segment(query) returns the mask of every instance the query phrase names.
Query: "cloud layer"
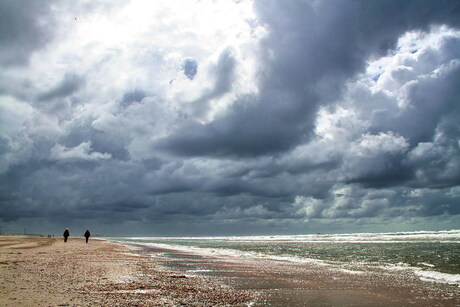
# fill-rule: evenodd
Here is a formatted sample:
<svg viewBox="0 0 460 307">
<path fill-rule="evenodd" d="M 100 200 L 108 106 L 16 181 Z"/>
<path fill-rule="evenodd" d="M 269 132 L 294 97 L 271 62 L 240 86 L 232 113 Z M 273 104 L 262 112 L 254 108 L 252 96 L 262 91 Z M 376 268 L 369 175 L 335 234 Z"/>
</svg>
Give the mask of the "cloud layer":
<svg viewBox="0 0 460 307">
<path fill-rule="evenodd" d="M 104 234 L 214 234 L 293 233 L 330 231 L 413 230 L 423 227 L 458 228 L 460 209 L 460 4 L 456 1 L 268 1 L 244 1 L 83 2 L 76 4 L 57 2 L 3 1 L 0 6 L 2 32 L 0 62 L 0 214 L 6 230 L 19 231 L 26 224 L 40 232 L 54 231 L 67 226 L 95 229 Z"/>
</svg>

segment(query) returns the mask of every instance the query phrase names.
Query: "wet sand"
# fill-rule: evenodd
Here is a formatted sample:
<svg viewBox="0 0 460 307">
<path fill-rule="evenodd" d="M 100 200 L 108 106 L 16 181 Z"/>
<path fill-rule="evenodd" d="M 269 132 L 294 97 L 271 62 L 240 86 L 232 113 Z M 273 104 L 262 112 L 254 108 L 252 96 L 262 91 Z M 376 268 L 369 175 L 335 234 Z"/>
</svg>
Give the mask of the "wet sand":
<svg viewBox="0 0 460 307">
<path fill-rule="evenodd" d="M 163 270 L 151 256 L 139 254 L 134 254 L 126 247 L 101 240 L 91 240 L 87 245 L 83 238 L 70 238 L 66 244 L 60 238 L 44 238 L 29 236 L 0 236 L 0 306 L 182 306 L 246 306 L 253 298 L 250 292 L 243 290 L 233 290 L 229 287 L 209 278 L 197 277 L 189 277 L 170 270 Z"/>
<path fill-rule="evenodd" d="M 259 259 L 236 258 L 232 260 L 223 258 L 198 255 L 171 250 L 149 248 L 153 254 L 164 256 L 158 260 L 164 265 L 192 276 L 210 276 L 238 290 L 249 290 L 258 298 L 253 306 L 423 306 L 460 306 L 460 289 L 457 285 L 437 284 L 430 282 L 425 282 L 411 275 L 398 275 L 398 276 L 374 272 L 358 274 L 330 268 L 316 264 L 302 263 L 297 263 Z"/>
</svg>

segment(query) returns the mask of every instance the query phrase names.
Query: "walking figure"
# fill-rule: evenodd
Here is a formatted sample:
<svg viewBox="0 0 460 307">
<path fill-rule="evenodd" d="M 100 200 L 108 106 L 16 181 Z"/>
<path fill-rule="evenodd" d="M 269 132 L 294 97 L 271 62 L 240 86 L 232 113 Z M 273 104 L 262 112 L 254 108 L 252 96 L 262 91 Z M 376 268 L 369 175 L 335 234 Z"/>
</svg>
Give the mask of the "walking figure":
<svg viewBox="0 0 460 307">
<path fill-rule="evenodd" d="M 91 235 L 89 230 L 86 230 L 85 234 L 84 235 L 85 239 L 86 237 L 86 243 L 88 243 L 89 238 Z"/>
<path fill-rule="evenodd" d="M 64 240 L 64 242 L 67 242 L 68 237 L 70 236 L 70 232 L 69 232 L 68 228 L 66 228 L 63 234 Z"/>
</svg>

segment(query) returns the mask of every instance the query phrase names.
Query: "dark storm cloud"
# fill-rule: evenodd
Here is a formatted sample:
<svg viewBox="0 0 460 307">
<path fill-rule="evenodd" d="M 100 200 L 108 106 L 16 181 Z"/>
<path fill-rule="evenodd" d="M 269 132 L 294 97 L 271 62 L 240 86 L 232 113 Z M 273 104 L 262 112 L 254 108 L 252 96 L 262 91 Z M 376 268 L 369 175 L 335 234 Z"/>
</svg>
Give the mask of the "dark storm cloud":
<svg viewBox="0 0 460 307">
<path fill-rule="evenodd" d="M 59 143 L 68 148 L 72 148 L 87 141 L 91 142 L 92 151 L 106 153 L 110 154 L 113 159 L 123 160 L 127 160 L 129 157 L 124 140 L 118 136 L 109 135 L 93 128 L 90 121 L 86 121 L 81 123 L 71 129 L 68 134 L 59 138 Z"/>
<path fill-rule="evenodd" d="M 460 167 L 458 158 L 460 151 L 457 140 L 460 133 L 460 126 L 458 122 L 460 111 L 458 100 L 460 93 L 457 85 L 460 80 L 460 67 L 457 63 L 460 59 L 460 38 L 448 37 L 442 40 L 439 49 L 430 49 L 413 53 L 424 62 L 410 64 L 410 60 L 406 60 L 406 68 L 410 75 L 403 78 L 398 74 L 400 68 L 395 68 L 391 74 L 391 79 L 404 93 L 406 106 L 399 110 L 394 108 L 394 101 L 383 99 L 377 95 L 363 95 L 355 100 L 363 100 L 368 106 L 362 108 L 363 116 L 367 117 L 369 113 L 375 113 L 367 108 L 375 101 L 379 102 L 376 106 L 383 115 L 373 116 L 369 130 L 376 134 L 388 131 L 394 131 L 407 140 L 407 147 L 397 152 L 384 154 L 360 160 L 359 165 L 353 163 L 347 169 L 347 176 L 352 177 L 350 182 L 357 182 L 367 186 L 396 186 L 401 184 L 417 188 L 424 187 L 439 188 L 459 185 L 459 173 Z M 439 67 L 434 74 L 427 76 L 425 71 L 431 64 L 434 68 Z"/>
<path fill-rule="evenodd" d="M 432 140 L 435 135 L 437 128 L 441 128 L 443 132 L 451 136 L 458 135 L 459 132 L 457 122 L 455 119 L 460 113 L 460 109 L 458 103 L 458 99 L 460 92 L 458 85 L 460 78 L 460 67 L 453 65 L 455 61 L 460 60 L 460 39 L 459 37 L 445 39 L 439 49 L 426 51 L 418 56 L 422 58 L 426 58 L 439 65 L 443 63 L 450 63 L 445 66 L 444 72 L 435 77 L 428 78 L 424 77 L 411 84 L 407 85 L 407 95 L 409 107 L 395 114 L 387 114 L 380 119 L 378 118 L 372 122 L 373 126 L 371 128 L 374 132 L 393 130 L 406 137 L 413 146 L 421 142 L 428 142 Z M 423 125 L 418 124 L 423 121 Z M 452 65 L 451 69 L 448 65 Z"/>
<path fill-rule="evenodd" d="M 136 211 L 150 207 L 143 203 L 135 202 L 130 199 L 113 203 L 108 203 L 100 205 L 90 204 L 84 205 L 79 207 L 79 210 L 87 212 L 89 214 L 93 214 L 94 212 L 98 212 L 102 215 L 109 213 L 109 214 L 116 213 L 128 213 Z"/>
<path fill-rule="evenodd" d="M 287 118 L 276 117 L 268 111 L 258 110 L 258 106 L 246 106 L 243 104 L 233 106 L 231 111 L 232 115 L 227 116 L 225 120 L 218 120 L 204 125 L 196 123 L 192 123 L 188 126 L 183 127 L 173 136 L 159 142 L 158 147 L 167 149 L 179 155 L 192 156 L 250 156 L 274 153 L 288 148 L 298 136 L 290 133 L 292 128 L 290 123 L 286 122 Z M 249 104 L 252 104 L 253 97 L 247 97 Z"/>
<path fill-rule="evenodd" d="M 139 102 L 142 101 L 143 98 L 147 96 L 147 94 L 143 91 L 139 89 L 136 89 L 125 93 L 120 103 L 122 105 L 120 106 L 126 107 L 135 102 Z"/>
<path fill-rule="evenodd" d="M 49 9 L 53 2 L 49 1 L 5 0 L 0 2 L 0 43 L 2 47 L 0 51 L 0 63 L 7 66 L 27 63 L 29 56 L 36 50 L 43 46 L 52 39 L 52 35 L 54 18 Z"/>
<path fill-rule="evenodd" d="M 331 102 L 339 97 L 345 81 L 363 69 L 369 57 L 383 54 L 393 47 L 400 35 L 407 31 L 419 28 L 426 29 L 432 24 L 441 23 L 453 26 L 459 25 L 459 3 L 454 1 L 433 2 L 405 1 L 400 5 L 390 1 L 315 2 L 315 3 L 296 1 L 270 2 L 255 2 L 262 23 L 266 24 L 271 33 L 262 44 L 267 52 L 266 58 L 262 61 L 266 67 L 261 69 L 264 73 L 260 81 L 260 94 L 256 96 L 239 98 L 227 115 L 208 124 L 189 124 L 161 142 L 160 146 L 181 155 L 254 156 L 285 151 L 308 138 L 314 126 L 314 119 L 319 105 Z"/>
<path fill-rule="evenodd" d="M 383 57 L 398 57 L 398 39 L 408 31 L 421 30 L 421 37 L 460 28 L 460 1 L 255 1 L 256 22 L 267 32 L 257 44 L 255 83 L 257 90 L 246 92 L 237 90 L 245 60 L 241 47 L 230 46 L 211 58 L 218 60 L 200 63 L 200 73 L 196 59 L 188 58 L 182 62 L 183 87 L 196 95 L 178 98 L 157 84 L 156 77 L 119 73 L 117 65 L 125 69 L 133 57 L 151 72 L 152 57 L 141 57 L 150 46 L 138 53 L 122 50 L 117 57 L 108 57 L 101 46 L 84 55 L 88 57 L 101 53 L 103 60 L 97 57 L 98 69 L 92 68 L 82 77 L 69 68 L 59 70 L 56 83 L 43 88 L 15 71 L 9 82 L 15 93 L 2 93 L 0 106 L 8 118 L 8 125 L 3 125 L 0 138 L 0 219 L 12 222 L 27 218 L 43 218 L 58 224 L 74 220 L 108 224 L 135 221 L 147 231 L 164 222 L 163 233 L 170 234 L 174 227 L 194 223 L 201 226 L 211 224 L 229 231 L 242 232 L 247 229 L 269 230 L 274 225 L 283 225 L 302 232 L 309 227 L 304 220 L 351 220 L 379 218 L 386 220 L 398 217 L 424 217 L 459 214 L 460 178 L 459 118 L 460 40 L 456 35 L 445 35 L 438 47 L 410 50 L 417 60 L 405 59 L 375 76 L 371 84 L 364 76 L 370 62 Z M 26 62 L 29 56 L 49 41 L 53 32 L 37 22 L 39 16 L 49 16 L 42 2 L 3 1 L 0 5 L 1 42 L 6 46 L 0 53 L 0 62 L 4 67 Z M 215 117 L 207 118 L 216 100 L 229 97 L 230 101 Z M 205 80 L 206 86 L 198 87 L 197 80 Z M 113 84 L 98 83 L 105 77 Z M 405 107 L 400 106 L 399 97 L 404 97 Z M 439 25 L 448 25 L 447 29 L 436 30 Z M 82 61 L 88 67 L 95 63 Z"/>
<path fill-rule="evenodd" d="M 193 80 L 195 76 L 197 73 L 198 64 L 197 64 L 196 60 L 195 60 L 191 58 L 186 58 L 182 63 L 182 70 L 184 74 L 188 79 Z"/>
<path fill-rule="evenodd" d="M 109 161 L 105 163 L 96 163 L 80 161 L 62 164 L 52 162 L 36 161 L 28 164 L 12 167 L 9 172 L 0 177 L 2 197 L 8 200 L 0 202 L 2 209 L 2 218 L 12 220 L 27 216 L 45 217 L 53 219 L 63 215 L 75 218 L 100 218 L 105 217 L 111 219 L 112 215 L 107 216 L 108 211 L 119 212 L 131 212 L 147 207 L 148 203 L 142 196 L 142 179 L 137 174 L 141 172 L 142 166 L 129 163 L 119 163 Z M 123 204 L 131 204 L 124 209 Z M 124 217 L 118 216 L 120 220 Z"/>
<path fill-rule="evenodd" d="M 61 82 L 52 88 L 43 93 L 39 94 L 38 101 L 48 101 L 53 99 L 66 97 L 72 94 L 79 89 L 83 82 L 82 78 L 78 77 L 77 75 L 71 74 L 66 74 Z"/>
</svg>

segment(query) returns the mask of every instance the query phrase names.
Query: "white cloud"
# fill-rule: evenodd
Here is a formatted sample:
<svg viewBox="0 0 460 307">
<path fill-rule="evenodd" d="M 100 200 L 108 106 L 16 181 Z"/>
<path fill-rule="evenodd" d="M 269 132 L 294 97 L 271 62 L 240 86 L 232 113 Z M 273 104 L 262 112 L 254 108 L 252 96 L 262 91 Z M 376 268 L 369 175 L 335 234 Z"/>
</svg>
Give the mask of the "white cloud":
<svg viewBox="0 0 460 307">
<path fill-rule="evenodd" d="M 387 133 L 379 133 L 378 135 L 364 134 L 360 139 L 356 141 L 352 147 L 350 154 L 353 156 L 362 157 L 376 157 L 382 154 L 393 154 L 404 153 L 408 149 L 409 145 L 407 141 L 402 136 L 396 135 L 391 132 Z"/>
<path fill-rule="evenodd" d="M 369 125 L 365 120 L 361 120 L 353 109 L 346 109 L 342 107 L 338 107 L 332 112 L 323 108 L 318 113 L 316 121 L 316 127 L 315 131 L 318 136 L 327 141 L 332 142 L 347 142 L 354 139 L 366 131 Z"/>
<path fill-rule="evenodd" d="M 450 188 L 449 192 L 446 194 L 449 195 L 451 197 L 460 197 L 460 186 L 458 186 Z"/>
<path fill-rule="evenodd" d="M 430 189 L 423 188 L 419 189 L 415 189 L 410 191 L 408 195 L 408 197 L 413 198 L 417 198 L 424 197 L 430 194 L 436 193 L 436 190 Z"/>
<path fill-rule="evenodd" d="M 444 70 L 446 65 L 450 66 L 451 61 L 457 62 L 458 60 L 450 58 L 454 54 L 450 54 L 442 51 L 447 41 L 451 39 L 460 39 L 460 31 L 448 28 L 444 26 L 432 27 L 429 32 L 421 31 L 410 31 L 403 35 L 398 41 L 397 45 L 392 54 L 369 62 L 366 77 L 375 80 L 371 88 L 373 93 L 382 92 L 398 101 L 398 106 L 403 109 L 410 105 L 410 101 L 407 100 L 410 93 L 406 92 L 413 86 L 423 79 L 437 77 L 440 70 Z"/>
<path fill-rule="evenodd" d="M 63 161 L 72 161 L 85 160 L 89 161 L 96 160 L 101 160 L 110 159 L 111 155 L 107 153 L 93 152 L 91 146 L 91 142 L 84 142 L 73 148 L 68 148 L 59 144 L 57 144 L 51 148 L 50 153 L 50 159 L 54 160 Z"/>
<path fill-rule="evenodd" d="M 316 218 L 321 217 L 323 211 L 325 207 L 325 204 L 320 200 L 312 197 L 296 196 L 293 206 L 296 208 L 297 212 L 295 212 L 299 215 L 304 216 L 307 218 Z"/>
<path fill-rule="evenodd" d="M 292 206 L 298 215 L 308 218 L 325 218 L 329 219 L 346 218 L 355 218 L 391 215 L 395 211 L 399 210 L 393 202 L 399 197 L 398 193 L 393 190 L 389 189 L 378 190 L 374 189 L 364 189 L 354 185 L 345 185 L 337 184 L 332 187 L 327 197 L 323 199 L 319 199 L 312 197 L 297 196 Z"/>
</svg>

